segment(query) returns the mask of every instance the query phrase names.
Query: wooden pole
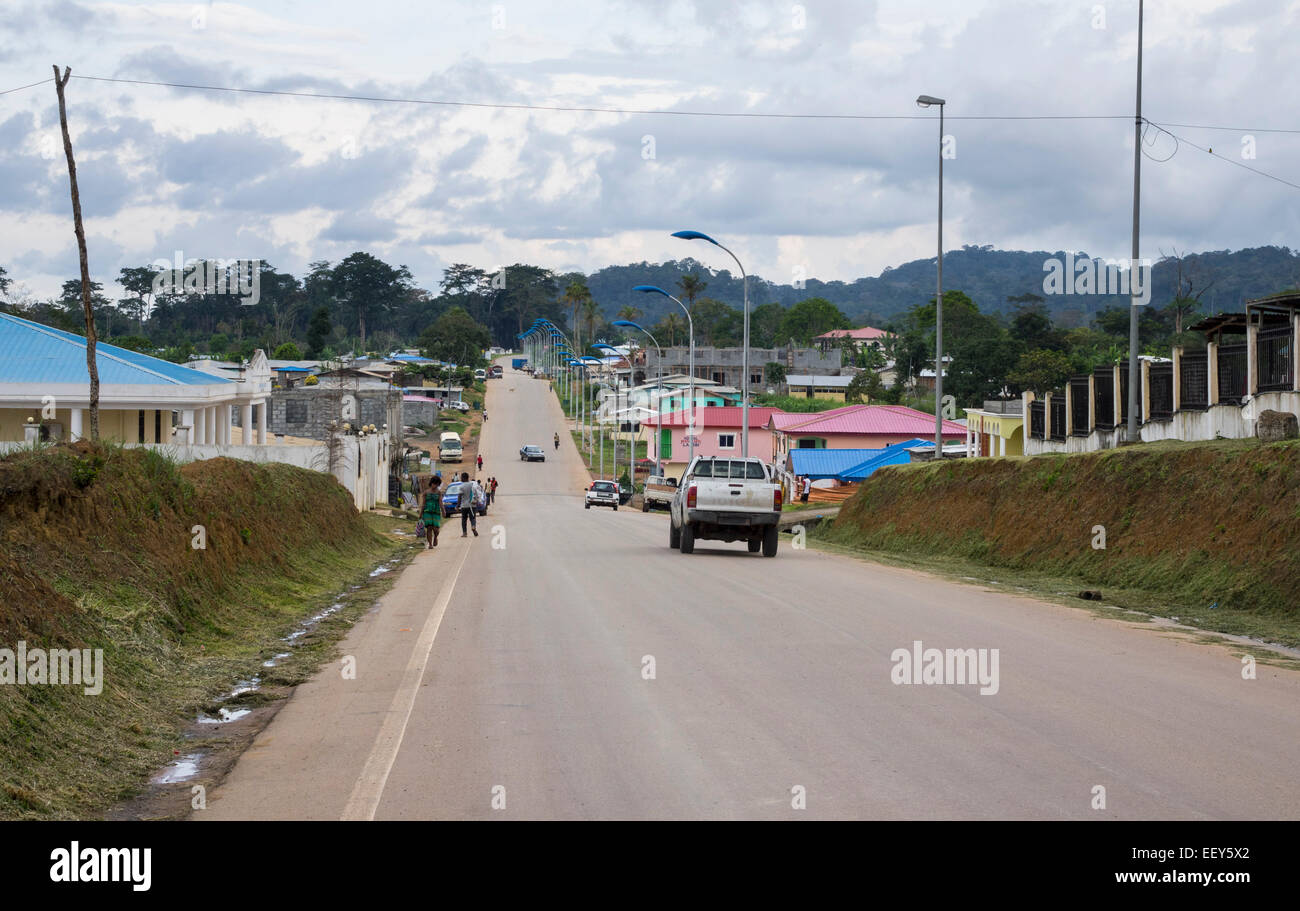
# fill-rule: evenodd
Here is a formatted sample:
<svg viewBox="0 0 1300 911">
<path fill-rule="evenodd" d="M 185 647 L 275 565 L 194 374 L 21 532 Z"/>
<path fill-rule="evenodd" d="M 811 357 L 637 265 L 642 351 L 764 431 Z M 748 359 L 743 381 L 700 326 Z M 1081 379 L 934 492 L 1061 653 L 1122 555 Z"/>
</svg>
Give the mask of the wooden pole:
<svg viewBox="0 0 1300 911">
<path fill-rule="evenodd" d="M 66 114 L 65 87 L 70 77 L 70 68 L 66 67 L 60 77 L 59 66 L 53 65 L 54 79 L 58 98 L 60 119 L 64 147 L 69 172 L 75 234 L 77 239 L 81 274 L 81 290 L 86 330 L 86 356 L 89 378 L 90 439 L 96 443 L 99 439 L 99 379 L 96 356 L 97 336 L 94 318 L 86 242 L 77 180 L 75 163 Z"/>
</svg>

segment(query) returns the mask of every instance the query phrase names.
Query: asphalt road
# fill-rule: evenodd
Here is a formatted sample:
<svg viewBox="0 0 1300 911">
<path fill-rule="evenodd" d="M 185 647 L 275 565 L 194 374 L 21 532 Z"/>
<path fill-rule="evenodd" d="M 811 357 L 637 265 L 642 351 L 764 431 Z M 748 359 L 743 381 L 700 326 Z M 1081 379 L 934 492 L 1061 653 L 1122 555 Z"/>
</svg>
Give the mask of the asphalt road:
<svg viewBox="0 0 1300 911">
<path fill-rule="evenodd" d="M 500 479 L 499 500 L 473 539 L 448 526 L 438 550 L 420 554 L 379 607 L 353 629 L 342 649 L 358 661 L 356 681 L 328 668 L 294 694 L 196 818 L 1041 818 L 1292 818 L 1300 816 L 1300 673 L 1259 664 L 1256 680 L 1243 679 L 1239 654 L 1225 646 L 912 572 L 783 545 L 775 560 L 746 553 L 744 545 L 701 542 L 691 557 L 667 549 L 667 517 L 630 510 L 583 510 L 580 492 L 587 476 L 566 433 L 558 455 L 549 440 L 564 425 L 545 384 L 507 369 L 505 378 L 490 383 L 484 474 Z M 920 640 L 925 648 L 998 650 L 997 692 L 982 695 L 978 684 L 894 684 L 892 654 Z M 546 463 L 521 463 L 516 452 L 526 442 L 545 446 Z"/>
</svg>

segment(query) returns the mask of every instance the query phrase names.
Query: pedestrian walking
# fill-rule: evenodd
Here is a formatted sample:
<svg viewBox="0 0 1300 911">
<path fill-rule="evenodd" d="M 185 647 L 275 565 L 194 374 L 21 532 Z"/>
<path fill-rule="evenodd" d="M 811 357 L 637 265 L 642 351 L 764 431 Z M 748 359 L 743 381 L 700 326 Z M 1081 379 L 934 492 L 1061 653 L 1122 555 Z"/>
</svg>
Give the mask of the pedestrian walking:
<svg viewBox="0 0 1300 911">
<path fill-rule="evenodd" d="M 496 492 L 498 486 L 498 482 L 494 477 L 490 479 L 490 502 L 495 503 Z"/>
<path fill-rule="evenodd" d="M 478 487 L 477 482 L 471 482 L 468 472 L 462 472 L 457 505 L 461 512 L 462 537 L 467 537 L 467 523 L 474 536 L 478 536 L 476 524 L 475 494 Z"/>
<path fill-rule="evenodd" d="M 803 476 L 801 484 L 801 490 L 800 499 L 801 503 L 806 503 L 808 502 L 811 489 L 811 481 L 809 477 Z"/>
<path fill-rule="evenodd" d="M 477 467 L 479 471 L 482 471 L 483 465 L 483 458 L 480 453 L 477 457 Z"/>
<path fill-rule="evenodd" d="M 421 520 L 424 524 L 427 548 L 431 549 L 437 546 L 439 533 L 442 517 L 440 476 L 435 476 L 423 496 Z"/>
</svg>

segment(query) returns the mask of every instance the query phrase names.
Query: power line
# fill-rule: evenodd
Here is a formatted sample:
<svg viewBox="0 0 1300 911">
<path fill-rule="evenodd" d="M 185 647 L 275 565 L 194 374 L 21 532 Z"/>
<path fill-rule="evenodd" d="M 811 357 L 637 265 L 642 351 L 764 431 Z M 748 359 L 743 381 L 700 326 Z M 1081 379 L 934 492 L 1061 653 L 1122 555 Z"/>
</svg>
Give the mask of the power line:
<svg viewBox="0 0 1300 911">
<path fill-rule="evenodd" d="M 1167 126 L 1183 129 L 1193 129 L 1248 133 L 1267 133 L 1300 135 L 1300 129 L 1260 128 L 1234 127 L 1214 125 L 1194 124 L 1180 124 L 1172 123 Z"/>
<path fill-rule="evenodd" d="M 1146 122 L 1156 129 L 1169 135 L 1180 145 L 1185 144 L 1200 151 L 1204 152 L 1221 161 L 1231 164 L 1295 189 L 1300 190 L 1300 185 L 1228 157 L 1213 152 L 1211 147 L 1203 147 L 1175 134 L 1159 124 L 1148 120 Z"/>
<path fill-rule="evenodd" d="M 5 95 L 48 83 L 52 82 L 53 78 L 51 77 L 37 82 L 3 91 L 0 91 L 0 95 Z"/>
<path fill-rule="evenodd" d="M 72 78 L 101 82 L 244 94 L 328 100 L 339 100 L 378 103 L 575 113 L 593 113 L 767 119 L 873 120 L 932 120 L 934 116 L 924 114 L 882 115 L 811 113 L 729 112 L 722 111 L 615 108 L 466 101 L 272 90 L 92 76 L 74 74 Z M 948 115 L 947 120 L 1001 121 L 1126 120 L 1132 115 Z"/>
</svg>

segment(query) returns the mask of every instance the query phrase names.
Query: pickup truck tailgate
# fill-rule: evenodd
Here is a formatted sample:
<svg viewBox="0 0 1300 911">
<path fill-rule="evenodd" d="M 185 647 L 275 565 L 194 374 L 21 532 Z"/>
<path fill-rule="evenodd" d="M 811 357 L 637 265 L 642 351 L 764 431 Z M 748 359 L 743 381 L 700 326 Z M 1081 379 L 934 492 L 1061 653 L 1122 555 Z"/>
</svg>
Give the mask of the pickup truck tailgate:
<svg viewBox="0 0 1300 911">
<path fill-rule="evenodd" d="M 747 512 L 772 511 L 775 485 L 760 482 L 736 480 L 707 480 L 701 479 L 695 482 L 697 487 L 697 508 Z"/>
</svg>

